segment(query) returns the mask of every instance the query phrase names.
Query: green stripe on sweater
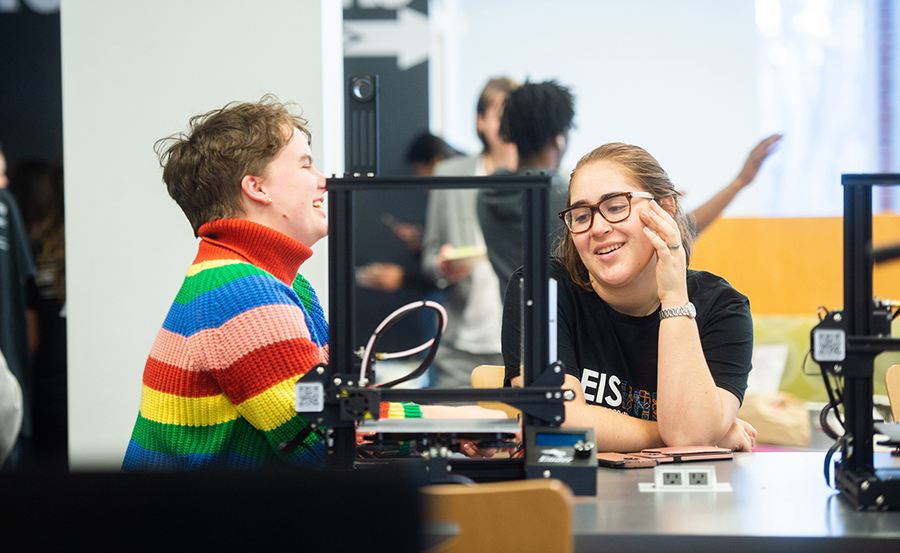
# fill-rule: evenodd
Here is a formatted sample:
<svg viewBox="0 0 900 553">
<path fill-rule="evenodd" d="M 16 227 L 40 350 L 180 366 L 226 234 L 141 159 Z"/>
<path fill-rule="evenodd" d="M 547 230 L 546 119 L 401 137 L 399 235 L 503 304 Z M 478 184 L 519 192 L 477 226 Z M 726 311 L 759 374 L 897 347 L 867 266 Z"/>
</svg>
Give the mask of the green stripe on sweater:
<svg viewBox="0 0 900 553">
<path fill-rule="evenodd" d="M 296 276 L 292 285 L 293 290 L 297 293 L 308 314 L 313 308 L 313 303 L 312 296 L 313 294 L 311 285 L 299 272 Z"/>
<path fill-rule="evenodd" d="M 271 274 L 248 263 L 236 263 L 212 268 L 206 269 L 192 276 L 186 277 L 175 299 L 174 303 L 185 305 L 202 293 L 217 289 L 231 282 L 250 275 L 267 275 L 273 278 Z"/>
<path fill-rule="evenodd" d="M 275 455 L 264 435 L 242 418 L 212 426 L 186 426 L 166 424 L 151 421 L 139 415 L 133 434 L 132 439 L 139 443 L 144 449 L 177 455 L 198 454 L 207 454 L 220 455 L 225 452 L 231 452 L 262 461 L 268 461 Z"/>
</svg>

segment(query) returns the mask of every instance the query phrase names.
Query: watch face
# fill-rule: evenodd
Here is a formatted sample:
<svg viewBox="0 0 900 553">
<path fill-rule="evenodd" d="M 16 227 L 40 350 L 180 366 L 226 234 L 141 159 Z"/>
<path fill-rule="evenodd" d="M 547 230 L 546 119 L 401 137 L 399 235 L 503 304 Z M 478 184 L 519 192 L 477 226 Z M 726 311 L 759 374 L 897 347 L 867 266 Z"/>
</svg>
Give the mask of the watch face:
<svg viewBox="0 0 900 553">
<path fill-rule="evenodd" d="M 691 317 L 694 318 L 696 317 L 696 309 L 693 303 L 692 302 L 688 302 L 687 306 L 686 306 Z"/>
</svg>

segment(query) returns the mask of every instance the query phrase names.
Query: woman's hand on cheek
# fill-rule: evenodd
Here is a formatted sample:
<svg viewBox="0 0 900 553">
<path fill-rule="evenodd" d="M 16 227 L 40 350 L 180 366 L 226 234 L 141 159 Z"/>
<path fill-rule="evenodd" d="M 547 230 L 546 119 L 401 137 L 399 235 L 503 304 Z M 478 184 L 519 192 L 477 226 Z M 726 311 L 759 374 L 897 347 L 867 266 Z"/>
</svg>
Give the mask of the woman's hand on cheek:
<svg viewBox="0 0 900 553">
<path fill-rule="evenodd" d="M 655 200 L 650 202 L 650 209 L 641 211 L 641 219 L 645 225 L 643 231 L 655 248 L 657 256 L 656 274 L 659 298 L 664 308 L 672 307 L 685 304 L 688 300 L 686 285 L 686 266 L 685 253 L 681 243 L 681 235 L 675 220 Z M 675 249 L 669 247 L 677 244 Z"/>
</svg>

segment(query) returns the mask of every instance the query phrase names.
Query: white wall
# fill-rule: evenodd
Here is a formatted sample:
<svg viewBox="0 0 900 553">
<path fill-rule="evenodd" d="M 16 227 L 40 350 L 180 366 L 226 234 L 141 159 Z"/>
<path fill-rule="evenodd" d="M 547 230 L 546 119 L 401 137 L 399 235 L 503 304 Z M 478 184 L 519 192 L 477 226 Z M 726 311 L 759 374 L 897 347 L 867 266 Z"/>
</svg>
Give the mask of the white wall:
<svg viewBox="0 0 900 553">
<path fill-rule="evenodd" d="M 167 194 L 152 147 L 157 139 L 184 129 L 189 118 L 236 100 L 256 100 L 269 91 L 301 105 L 315 135 L 312 148 L 319 169 L 326 175 L 343 171 L 343 141 L 341 4 L 333 0 L 209 0 L 65 0 L 61 13 L 67 238 L 70 458 L 73 469 L 119 468 L 138 412 L 143 366 L 154 339 L 197 248 L 188 221 Z M 303 271 L 326 301 L 326 250 L 321 242 Z"/>
<path fill-rule="evenodd" d="M 745 158 L 763 134 L 780 130 L 759 128 L 757 73 L 757 41 L 753 0 L 642 0 L 629 2 L 617 0 L 435 0 L 446 19 L 434 24 L 444 36 L 443 62 L 444 100 L 442 117 L 433 117 L 450 143 L 473 153 L 481 148 L 475 132 L 475 108 L 479 92 L 489 78 L 502 75 L 534 81 L 553 79 L 571 87 L 576 97 L 576 123 L 562 169 L 566 174 L 583 154 L 606 142 L 619 141 L 641 145 L 657 158 L 679 188 L 688 193 L 686 203 L 695 207 L 736 176 Z M 763 197 L 753 186 L 742 192 L 727 214 L 760 214 Z"/>
</svg>

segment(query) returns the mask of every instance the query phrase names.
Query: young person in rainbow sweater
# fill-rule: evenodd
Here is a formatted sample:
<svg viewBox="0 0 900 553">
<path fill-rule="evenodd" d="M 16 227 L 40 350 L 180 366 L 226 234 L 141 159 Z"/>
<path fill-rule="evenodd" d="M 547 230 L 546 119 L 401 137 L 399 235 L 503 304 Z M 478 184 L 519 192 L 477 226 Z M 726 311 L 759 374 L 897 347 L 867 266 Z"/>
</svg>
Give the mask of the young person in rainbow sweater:
<svg viewBox="0 0 900 553">
<path fill-rule="evenodd" d="M 328 361 L 328 325 L 315 292 L 298 270 L 312 254 L 311 246 L 328 233 L 324 204 L 325 178 L 314 168 L 307 121 L 291 112 L 292 104 L 282 104 L 270 95 L 255 103 L 234 103 L 191 119 L 188 131 L 159 141 L 156 146 L 168 192 L 183 210 L 201 243 L 196 257 L 165 320 L 145 366 L 140 411 L 123 464 L 123 470 L 182 470 L 206 467 L 255 468 L 280 460 L 300 466 L 324 466 L 325 450 L 320 433 L 309 431 L 309 422 L 294 411 L 294 384 L 316 364 Z M 406 418 L 423 416 L 418 404 L 382 404 L 382 416 Z M 277 446 L 305 433 L 304 445 L 283 456 Z M 434 406 L 436 416 L 451 416 L 444 407 Z M 464 416 L 475 416 L 470 407 Z"/>
</svg>

